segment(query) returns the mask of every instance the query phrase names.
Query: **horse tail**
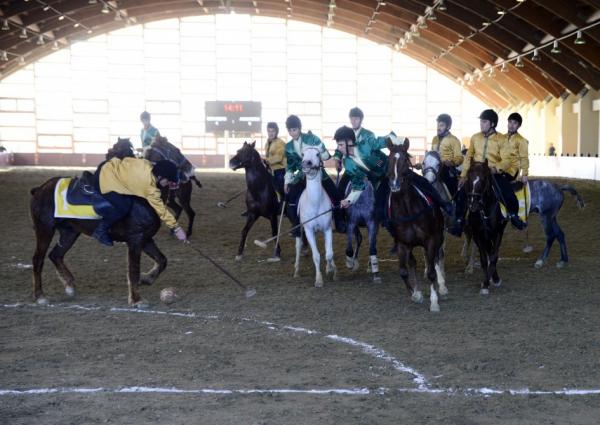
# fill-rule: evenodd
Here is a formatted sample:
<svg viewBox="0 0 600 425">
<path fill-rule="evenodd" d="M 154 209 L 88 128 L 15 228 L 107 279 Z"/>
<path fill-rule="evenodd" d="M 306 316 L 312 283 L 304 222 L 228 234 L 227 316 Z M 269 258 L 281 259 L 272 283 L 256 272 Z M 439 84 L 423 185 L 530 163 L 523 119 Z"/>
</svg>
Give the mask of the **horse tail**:
<svg viewBox="0 0 600 425">
<path fill-rule="evenodd" d="M 195 175 L 190 177 L 190 180 L 193 180 L 198 187 L 201 188 L 203 187 L 201 183 L 196 177 Z"/>
<path fill-rule="evenodd" d="M 585 203 L 583 199 L 580 195 L 576 190 L 575 188 L 569 185 L 564 185 L 559 187 L 559 190 L 568 192 L 572 195 L 576 197 L 576 202 L 579 209 L 583 209 L 585 207 Z"/>
</svg>

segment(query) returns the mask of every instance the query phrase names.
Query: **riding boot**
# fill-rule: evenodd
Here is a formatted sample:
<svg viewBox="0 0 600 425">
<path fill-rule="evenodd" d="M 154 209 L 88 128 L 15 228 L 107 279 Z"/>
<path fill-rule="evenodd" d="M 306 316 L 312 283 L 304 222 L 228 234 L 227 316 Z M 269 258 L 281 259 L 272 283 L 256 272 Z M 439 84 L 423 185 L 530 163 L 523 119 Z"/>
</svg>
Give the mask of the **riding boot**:
<svg viewBox="0 0 600 425">
<path fill-rule="evenodd" d="M 518 215 L 516 214 L 510 214 L 510 219 L 511 223 L 516 229 L 521 230 L 525 229 L 527 227 L 527 223 L 522 221 Z"/>
<path fill-rule="evenodd" d="M 447 231 L 452 235 L 460 238 L 462 234 L 464 223 L 466 196 L 464 187 L 462 187 L 457 193 L 455 197 L 456 204 L 454 213 L 452 223 L 448 226 Z"/>
<path fill-rule="evenodd" d="M 413 172 L 413 184 L 419 188 L 426 195 L 430 197 L 434 203 L 438 206 L 449 216 L 453 216 L 453 207 L 451 202 L 444 201 L 439 194 L 435 188 L 430 184 L 428 180 L 421 176 Z"/>
<path fill-rule="evenodd" d="M 333 205 L 333 216 L 334 220 L 335 228 L 338 233 L 346 234 L 346 227 L 345 216 L 344 212 L 340 207 L 340 197 L 337 189 L 334 183 L 331 178 L 327 177 L 322 182 L 324 188 L 330 198 Z"/>
<path fill-rule="evenodd" d="M 241 214 L 242 217 L 246 217 L 248 216 L 248 212 L 247 210 L 242 213 Z"/>
<path fill-rule="evenodd" d="M 113 242 L 108 233 L 111 224 L 109 220 L 104 219 L 100 221 L 100 222 L 91 236 L 103 245 L 108 246 L 113 246 Z"/>
</svg>

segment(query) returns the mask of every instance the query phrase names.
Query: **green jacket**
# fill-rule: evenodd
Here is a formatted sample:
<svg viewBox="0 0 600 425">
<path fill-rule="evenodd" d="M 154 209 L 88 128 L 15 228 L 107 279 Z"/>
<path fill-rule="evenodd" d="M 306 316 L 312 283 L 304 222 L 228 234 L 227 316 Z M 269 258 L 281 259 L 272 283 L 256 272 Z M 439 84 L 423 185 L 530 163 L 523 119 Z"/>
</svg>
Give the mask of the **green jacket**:
<svg viewBox="0 0 600 425">
<path fill-rule="evenodd" d="M 312 134 L 301 133 L 298 144 L 295 145 L 294 140 L 290 140 L 285 147 L 285 152 L 287 161 L 285 179 L 285 184 L 295 184 L 304 179 L 304 175 L 302 169 L 303 148 L 309 146 L 318 146 L 321 152 L 321 157 L 324 162 L 331 157 L 322 141 L 316 136 Z M 323 180 L 327 179 L 329 174 L 322 172 Z"/>
<path fill-rule="evenodd" d="M 143 127 L 141 130 L 140 135 L 142 142 L 142 147 L 145 147 L 150 146 L 153 141 L 153 137 L 154 139 L 158 134 L 159 136 L 159 131 L 154 127 L 151 124 L 147 130 L 146 131 Z"/>
</svg>

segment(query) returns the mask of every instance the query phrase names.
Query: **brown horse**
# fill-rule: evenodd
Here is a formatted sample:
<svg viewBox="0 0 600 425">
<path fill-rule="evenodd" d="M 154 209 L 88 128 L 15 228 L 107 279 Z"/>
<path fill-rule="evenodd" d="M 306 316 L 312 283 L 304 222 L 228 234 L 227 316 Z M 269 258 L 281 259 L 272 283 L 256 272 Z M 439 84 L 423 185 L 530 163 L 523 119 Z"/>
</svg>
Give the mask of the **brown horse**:
<svg viewBox="0 0 600 425">
<path fill-rule="evenodd" d="M 388 176 L 390 188 L 389 209 L 390 221 L 393 228 L 395 241 L 398 247 L 400 274 L 411 294 L 411 299 L 415 302 L 420 303 L 424 300 L 418 284 L 416 269 L 416 261 L 412 251 L 414 247 L 419 246 L 423 247 L 425 251 L 427 277 L 430 282 L 430 311 L 435 312 L 439 311 L 438 297 L 435 287 L 437 283 L 439 293 L 444 296 L 448 293 L 439 264 L 444 238 L 444 219 L 440 209 L 425 200 L 418 190 L 411 182 L 414 174 L 411 168 L 410 155 L 408 154 L 409 142 L 405 137 L 404 142 L 395 144 L 388 140 L 388 147 L 390 154 L 388 165 Z"/>
<path fill-rule="evenodd" d="M 469 230 L 479 250 L 482 270 L 484 274 L 484 279 L 481 285 L 480 294 L 489 295 L 489 286 L 490 280 L 497 287 L 502 283 L 497 271 L 497 263 L 506 221 L 502 215 L 499 202 L 494 192 L 491 173 L 486 159 L 484 162 L 472 162 L 468 172 L 465 186 L 468 208 L 466 226 Z"/>
<path fill-rule="evenodd" d="M 82 233 L 89 236 L 93 233 L 99 221 L 54 217 L 55 204 L 54 197 L 55 187 L 60 177 L 53 177 L 40 186 L 31 190 L 32 198 L 30 204 L 30 211 L 36 238 L 36 248 L 32 259 L 33 269 L 33 299 L 40 305 L 49 304 L 42 288 L 42 270 L 46 254 L 52 242 L 55 231 L 59 232 L 59 240 L 50 252 L 49 257 L 56 267 L 59 278 L 63 282 L 66 294 L 71 297 L 75 295 L 74 277 L 64 262 L 64 257 Z M 151 285 L 166 268 L 167 260 L 152 239 L 160 227 L 160 219 L 146 201 L 135 197 L 128 216 L 110 228 L 110 235 L 113 240 L 124 242 L 128 245 L 128 263 L 129 305 L 140 308 L 146 307 L 147 303 L 141 300 L 138 290 L 138 285 Z M 148 273 L 140 274 L 141 252 L 145 253 L 156 262 Z"/>
<path fill-rule="evenodd" d="M 182 211 L 185 211 L 188 217 L 188 225 L 187 232 L 188 238 L 192 233 L 194 220 L 196 213 L 191 207 L 192 181 L 201 189 L 202 185 L 195 175 L 195 168 L 191 163 L 181 152 L 177 147 L 170 143 L 166 137 L 157 136 L 155 141 L 151 145 L 144 153 L 144 158 L 154 163 L 163 160 L 168 160 L 174 163 L 177 167 L 179 172 L 180 180 L 179 186 L 176 190 L 162 189 L 163 202 L 164 200 L 167 206 L 174 211 L 177 221 Z"/>
</svg>

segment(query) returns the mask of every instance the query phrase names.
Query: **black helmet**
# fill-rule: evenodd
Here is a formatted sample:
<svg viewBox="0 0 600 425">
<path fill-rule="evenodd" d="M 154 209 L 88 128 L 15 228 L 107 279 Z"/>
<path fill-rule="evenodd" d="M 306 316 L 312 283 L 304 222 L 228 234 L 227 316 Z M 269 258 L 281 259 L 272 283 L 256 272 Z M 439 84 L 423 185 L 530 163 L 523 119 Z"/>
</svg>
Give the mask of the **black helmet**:
<svg viewBox="0 0 600 425">
<path fill-rule="evenodd" d="M 479 119 L 486 120 L 490 121 L 492 127 L 496 127 L 498 122 L 498 116 L 496 112 L 491 109 L 486 109 L 480 114 Z"/>
<path fill-rule="evenodd" d="M 301 129 L 301 121 L 299 117 L 295 115 L 290 115 L 286 120 L 286 128 L 289 129 L 296 128 Z"/>
<path fill-rule="evenodd" d="M 149 112 L 145 111 L 140 114 L 140 120 L 150 120 L 151 118 L 151 116 Z"/>
<path fill-rule="evenodd" d="M 168 160 L 161 160 L 156 163 L 153 167 L 152 171 L 156 177 L 166 178 L 169 182 L 178 183 L 179 181 L 179 176 L 178 171 L 176 165 L 172 162 Z"/>
<path fill-rule="evenodd" d="M 523 120 L 522 116 L 518 113 L 514 112 L 515 113 L 511 113 L 508 117 L 508 120 L 513 120 L 518 122 L 520 127 L 520 125 L 522 125 Z"/>
<path fill-rule="evenodd" d="M 450 115 L 444 113 L 439 115 L 438 116 L 436 120 L 438 122 L 444 122 L 446 125 L 448 129 L 450 129 L 452 125 L 452 119 Z"/>
<path fill-rule="evenodd" d="M 349 127 L 345 126 L 342 126 L 336 130 L 334 137 L 334 140 L 336 140 L 336 142 L 343 141 L 351 140 L 352 142 L 356 142 L 356 138 L 354 130 Z"/>
<path fill-rule="evenodd" d="M 349 118 L 356 117 L 360 118 L 361 120 L 364 119 L 364 115 L 363 111 L 359 108 L 357 107 L 353 107 L 355 108 L 350 109 L 349 114 Z"/>
</svg>

